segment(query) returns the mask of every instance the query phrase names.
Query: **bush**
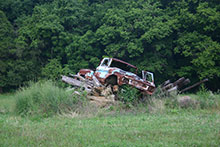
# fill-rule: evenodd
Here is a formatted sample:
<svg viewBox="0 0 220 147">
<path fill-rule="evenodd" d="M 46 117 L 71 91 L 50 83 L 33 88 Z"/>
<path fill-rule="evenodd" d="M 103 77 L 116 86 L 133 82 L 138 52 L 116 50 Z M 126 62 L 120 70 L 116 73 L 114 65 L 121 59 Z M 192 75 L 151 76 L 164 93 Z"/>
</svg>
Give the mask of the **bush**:
<svg viewBox="0 0 220 147">
<path fill-rule="evenodd" d="M 16 113 L 17 113 L 21 115 L 39 115 L 47 117 L 52 115 L 54 114 L 66 112 L 75 110 L 80 102 L 86 99 L 79 99 L 82 97 L 77 97 L 72 95 L 70 90 L 68 93 L 65 89 L 57 87 L 53 82 L 49 81 L 47 81 L 41 82 L 43 81 L 35 83 L 30 83 L 29 87 L 25 87 L 18 91 L 15 96 L 17 98 L 16 101 L 16 109 L 15 107 Z"/>
<path fill-rule="evenodd" d="M 123 85 L 118 94 L 119 100 L 127 104 L 129 104 L 133 103 L 138 100 L 138 99 L 140 96 L 140 95 L 139 91 L 135 88 L 131 87 L 127 85 Z"/>
</svg>

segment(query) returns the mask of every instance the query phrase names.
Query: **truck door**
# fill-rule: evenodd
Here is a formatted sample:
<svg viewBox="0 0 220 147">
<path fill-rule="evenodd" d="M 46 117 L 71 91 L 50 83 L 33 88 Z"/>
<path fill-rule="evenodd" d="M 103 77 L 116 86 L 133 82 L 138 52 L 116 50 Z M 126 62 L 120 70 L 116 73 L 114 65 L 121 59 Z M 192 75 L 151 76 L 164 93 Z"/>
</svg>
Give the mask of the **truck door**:
<svg viewBox="0 0 220 147">
<path fill-rule="evenodd" d="M 96 78 L 97 78 L 102 81 L 104 80 L 109 72 L 109 67 L 110 59 L 108 58 L 104 58 L 101 62 L 101 63 L 97 68 L 95 74 Z"/>
<path fill-rule="evenodd" d="M 154 77 L 153 73 L 146 71 L 142 71 L 142 78 L 151 83 L 154 83 Z"/>
</svg>

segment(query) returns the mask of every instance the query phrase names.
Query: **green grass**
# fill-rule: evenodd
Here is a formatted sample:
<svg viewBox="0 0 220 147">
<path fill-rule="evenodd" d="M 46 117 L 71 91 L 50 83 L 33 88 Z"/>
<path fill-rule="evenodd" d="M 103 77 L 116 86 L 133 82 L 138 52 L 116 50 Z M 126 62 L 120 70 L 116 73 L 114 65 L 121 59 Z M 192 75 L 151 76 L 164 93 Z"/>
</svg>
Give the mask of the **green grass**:
<svg viewBox="0 0 220 147">
<path fill-rule="evenodd" d="M 30 83 L 29 87 L 25 87 L 20 90 L 15 94 L 16 100 L 16 106 L 15 108 L 17 113 L 21 115 L 32 115 L 30 116 L 36 115 L 40 115 L 46 117 L 57 114 L 57 113 L 61 113 L 69 111 L 72 111 L 76 109 L 77 105 L 79 105 L 79 100 L 83 100 L 83 95 L 82 97 L 78 96 L 73 96 L 70 90 L 68 93 L 65 89 L 57 87 L 54 82 L 48 81 L 42 81 L 40 82 L 34 83 Z"/>
<path fill-rule="evenodd" d="M 193 99 L 199 102 L 199 108 L 202 109 L 216 109 L 220 110 L 220 94 L 218 93 L 213 93 L 210 91 L 200 91 L 195 94 L 186 94 L 186 95 L 191 97 Z"/>
<path fill-rule="evenodd" d="M 189 111 L 180 111 L 176 113 L 159 114 L 119 115 L 103 117 L 81 118 L 82 117 L 70 118 L 59 116 L 38 120 L 31 120 L 31 119 L 5 115 L 0 116 L 0 146 L 75 146 L 220 146 L 220 112 L 214 112 L 193 110 L 193 112 Z"/>
<path fill-rule="evenodd" d="M 15 99 L 13 94 L 3 94 L 5 95 L 0 95 L 0 113 L 6 113 L 13 112 L 15 107 Z"/>
<path fill-rule="evenodd" d="M 41 115 L 30 115 L 22 116 L 15 112 L 16 102 L 19 99 L 33 99 L 32 94 L 35 93 L 41 100 L 41 102 L 51 102 L 44 99 L 51 96 L 51 93 L 46 94 L 49 88 L 45 87 L 46 91 L 42 92 L 42 89 L 38 87 L 38 91 L 36 88 L 28 91 L 24 91 L 14 94 L 10 94 L 0 95 L 0 123 L 0 147 L 17 146 L 89 146 L 144 146 L 187 146 L 220 146 L 220 109 L 219 104 L 220 96 L 219 94 L 205 93 L 189 94 L 190 97 L 197 100 L 202 103 L 196 108 L 181 109 L 180 107 L 167 107 L 166 103 L 167 99 L 153 99 L 151 107 L 144 105 L 140 105 L 129 108 L 123 109 L 124 105 L 120 104 L 101 111 L 97 111 L 96 114 L 89 113 L 89 115 L 81 114 L 75 115 L 75 113 L 70 114 L 66 113 L 62 114 L 56 113 L 48 117 L 41 117 Z M 88 107 L 85 111 L 89 112 L 94 111 Z M 44 93 L 43 96 L 38 94 L 40 89 L 40 94 Z M 58 101 L 62 103 L 66 101 Z M 177 103 L 169 103 L 173 105 Z M 52 97 L 56 99 L 57 101 L 57 97 Z"/>
</svg>

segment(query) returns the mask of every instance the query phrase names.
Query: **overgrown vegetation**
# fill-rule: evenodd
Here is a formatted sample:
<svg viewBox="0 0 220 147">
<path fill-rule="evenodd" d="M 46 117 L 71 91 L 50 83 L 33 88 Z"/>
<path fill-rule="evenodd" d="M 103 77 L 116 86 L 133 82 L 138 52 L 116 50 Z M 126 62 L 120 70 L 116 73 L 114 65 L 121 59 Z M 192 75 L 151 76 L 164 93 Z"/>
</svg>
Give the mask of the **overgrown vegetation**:
<svg viewBox="0 0 220 147">
<path fill-rule="evenodd" d="M 120 87 L 120 91 L 118 93 L 118 99 L 126 104 L 131 103 L 135 103 L 135 101 L 138 101 L 140 97 L 141 96 L 139 91 L 138 90 L 138 89 L 131 87 L 127 85 L 122 85 L 124 86 Z"/>
<path fill-rule="evenodd" d="M 145 96 L 141 95 L 139 91 L 134 88 L 128 86 L 124 86 L 120 91 L 117 97 L 120 102 L 119 102 L 114 105 L 103 108 L 98 108 L 97 106 L 90 104 L 86 97 L 86 93 L 79 90 L 80 95 L 73 95 L 71 90 L 67 90 L 59 87 L 51 81 L 42 81 L 35 83 L 30 83 L 29 86 L 22 88 L 14 95 L 5 96 L 9 99 L 1 99 L 2 102 L 0 112 L 5 114 L 10 112 L 11 113 L 15 113 L 22 116 L 47 117 L 57 115 L 72 115 L 70 114 L 85 116 L 89 115 L 90 116 L 103 115 L 132 112 L 136 113 L 140 112 L 151 113 L 165 113 L 170 111 L 183 110 L 181 109 L 192 110 L 211 109 L 216 110 L 220 110 L 220 94 L 204 90 L 200 90 L 197 94 L 177 95 L 166 95 L 161 91 L 157 91 L 156 95 L 150 96 Z M 9 103 L 13 102 L 13 105 Z"/>
<path fill-rule="evenodd" d="M 123 86 L 119 92 L 118 96 L 120 101 L 121 101 L 125 104 L 126 108 L 133 107 L 138 107 L 139 105 L 143 105 L 149 108 L 147 112 L 161 112 L 165 111 L 169 109 L 216 109 L 220 109 L 220 95 L 218 92 L 216 93 L 209 91 L 203 87 L 195 94 L 176 95 L 178 94 L 176 93 L 166 93 L 159 88 L 155 91 L 154 95 L 151 96 L 147 95 L 142 95 L 137 89 L 127 86 Z"/>
<path fill-rule="evenodd" d="M 21 115 L 28 115 L 32 116 L 35 115 L 43 116 L 47 117 L 52 115 L 57 114 L 72 112 L 76 111 L 81 106 L 83 107 L 84 103 L 86 103 L 86 101 L 85 94 L 81 93 L 81 95 L 72 95 L 72 91 L 66 91 L 65 89 L 57 87 L 52 81 L 41 81 L 43 82 L 32 83 L 27 87 L 25 87 L 20 90 L 15 94 L 16 100 L 16 112 Z"/>
<path fill-rule="evenodd" d="M 52 81 L 44 81 L 42 82 L 32 83 L 28 86 L 21 89 L 16 94 L 10 94 L 0 95 L 0 146 L 177 146 L 218 146 L 220 138 L 219 134 L 220 128 L 219 122 L 220 120 L 220 94 L 211 92 L 203 89 L 196 94 L 162 96 L 159 92 L 155 95 L 139 101 L 135 100 L 136 95 L 136 91 L 129 87 L 120 95 L 124 96 L 121 99 L 123 103 L 119 103 L 105 108 L 97 108 L 87 104 L 83 92 L 81 96 L 74 97 L 70 92 L 58 87 Z M 192 101 L 188 101 L 184 106 L 178 101 L 180 97 L 190 97 Z M 190 103 L 195 101 L 197 103 Z"/>
</svg>

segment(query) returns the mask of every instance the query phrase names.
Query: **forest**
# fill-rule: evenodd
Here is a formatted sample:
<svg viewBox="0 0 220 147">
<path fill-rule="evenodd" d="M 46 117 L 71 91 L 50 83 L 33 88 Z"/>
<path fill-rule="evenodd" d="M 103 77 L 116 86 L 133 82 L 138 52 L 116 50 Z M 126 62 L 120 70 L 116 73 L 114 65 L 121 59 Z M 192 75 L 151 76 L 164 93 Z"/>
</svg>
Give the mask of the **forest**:
<svg viewBox="0 0 220 147">
<path fill-rule="evenodd" d="M 175 80 L 180 77 L 184 76 L 190 79 L 192 83 L 207 78 L 210 80 L 204 85 L 209 89 L 215 91 L 219 90 L 220 84 L 220 0 L 214 0 L 125 0 L 21 0 L 0 0 L 0 92 L 9 92 L 20 87 L 29 81 L 37 81 L 41 79 L 45 79 L 60 80 L 60 74 L 76 73 L 82 68 L 96 69 L 101 59 L 106 56 L 120 59 L 130 63 L 142 70 L 147 70 L 154 73 L 156 85 L 168 79 Z"/>
</svg>

